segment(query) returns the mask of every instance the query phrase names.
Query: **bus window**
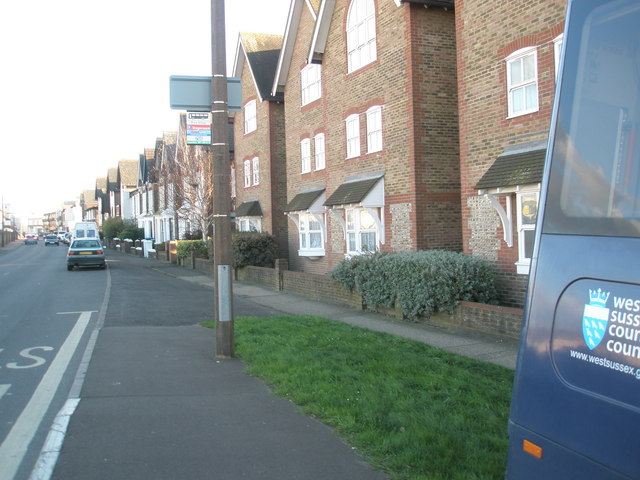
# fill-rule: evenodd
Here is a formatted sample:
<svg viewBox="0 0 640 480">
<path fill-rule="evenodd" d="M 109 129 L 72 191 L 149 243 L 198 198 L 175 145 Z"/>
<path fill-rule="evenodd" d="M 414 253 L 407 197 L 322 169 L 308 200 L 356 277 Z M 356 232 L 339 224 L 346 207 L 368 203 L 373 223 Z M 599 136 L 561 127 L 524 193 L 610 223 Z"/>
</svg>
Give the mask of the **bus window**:
<svg viewBox="0 0 640 480">
<path fill-rule="evenodd" d="M 553 146 L 552 172 L 549 181 L 549 207 L 542 231 L 555 233 L 632 236 L 640 236 L 640 184 L 638 130 L 640 122 L 640 9 L 636 2 L 607 2 L 601 7 L 594 10 L 586 20 L 582 35 L 567 39 L 564 68 L 567 78 L 573 78 L 569 85 L 563 84 Z M 614 11 L 611 7 L 612 3 L 624 5 Z"/>
</svg>

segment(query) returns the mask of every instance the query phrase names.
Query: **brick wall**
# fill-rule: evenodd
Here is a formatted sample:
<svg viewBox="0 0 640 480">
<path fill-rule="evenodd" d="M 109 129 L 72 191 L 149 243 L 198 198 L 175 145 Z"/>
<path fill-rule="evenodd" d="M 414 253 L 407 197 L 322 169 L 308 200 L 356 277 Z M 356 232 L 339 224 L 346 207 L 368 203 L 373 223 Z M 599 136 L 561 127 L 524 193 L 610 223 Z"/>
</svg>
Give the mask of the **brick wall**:
<svg viewBox="0 0 640 480">
<path fill-rule="evenodd" d="M 325 186 L 328 197 L 350 176 L 384 172 L 385 206 L 382 210 L 386 241 L 382 250 L 413 250 L 429 248 L 461 249 L 460 210 L 454 16 L 453 12 L 402 3 L 399 8 L 394 2 L 376 1 L 377 61 L 349 74 L 347 66 L 346 31 L 347 0 L 336 0 L 322 62 L 322 98 L 301 107 L 300 71 L 306 64 L 314 21 L 307 7 L 303 9 L 285 89 L 285 106 L 288 200 L 306 188 Z M 332 215 L 327 214 L 327 239 L 324 257 L 313 259 L 298 256 L 298 232 L 293 222 L 289 221 L 289 262 L 292 270 L 321 274 L 327 273 L 345 256 L 346 244 L 343 228 Z M 326 167 L 322 170 L 301 174 L 300 141 L 321 132 L 325 134 Z M 383 151 L 367 153 L 365 111 L 376 104 L 382 106 Z M 354 113 L 360 116 L 360 156 L 346 160 L 345 119 Z"/>
<path fill-rule="evenodd" d="M 461 196 L 463 245 L 465 253 L 481 257 L 493 263 L 500 273 L 499 284 L 500 300 L 503 305 L 522 306 L 528 276 L 517 273 L 515 263 L 518 259 L 517 231 L 514 217 L 514 246 L 509 248 L 503 240 L 503 229 L 497 214 L 487 199 L 479 197 L 475 185 L 507 146 L 547 138 L 555 88 L 553 41 L 562 31 L 566 7 L 566 0 L 515 0 L 508 2 L 497 0 L 457 0 L 456 5 L 456 30 L 460 141 Z M 507 119 L 506 69 L 505 58 L 521 48 L 537 46 L 539 93 L 539 111 L 530 114 Z M 499 198 L 502 203 L 511 202 L 515 213 L 515 198 L 511 196 Z"/>
<path fill-rule="evenodd" d="M 275 235 L 280 249 L 280 256 L 284 258 L 288 257 L 287 236 L 288 225 L 283 210 L 286 203 L 286 177 L 284 173 L 284 164 L 286 157 L 284 134 L 284 105 L 280 103 L 260 100 L 248 63 L 244 62 L 241 79 L 243 93 L 242 106 L 251 100 L 256 100 L 257 130 L 244 134 L 244 112 L 237 112 L 234 121 L 234 129 L 235 145 L 234 160 L 236 175 L 235 187 L 236 191 L 235 207 L 246 201 L 259 200 L 263 215 L 262 220 L 262 231 Z M 252 160 L 256 155 L 259 159 L 259 185 L 244 186 L 244 161 Z"/>
<path fill-rule="evenodd" d="M 281 280 L 278 270 L 269 268 L 248 266 L 236 269 L 236 280 L 258 284 L 274 290 L 280 290 L 300 295 L 317 300 L 343 305 L 359 310 L 367 308 L 363 303 L 360 295 L 349 291 L 326 275 L 319 275 L 285 270 L 281 271 Z M 428 319 L 421 319 L 420 322 L 435 326 L 451 328 L 489 335 L 499 338 L 519 339 L 522 325 L 522 309 L 511 308 L 467 302 L 461 302 L 453 315 L 439 313 Z M 381 308 L 376 310 L 382 314 L 403 318 L 398 309 L 388 308 Z"/>
</svg>

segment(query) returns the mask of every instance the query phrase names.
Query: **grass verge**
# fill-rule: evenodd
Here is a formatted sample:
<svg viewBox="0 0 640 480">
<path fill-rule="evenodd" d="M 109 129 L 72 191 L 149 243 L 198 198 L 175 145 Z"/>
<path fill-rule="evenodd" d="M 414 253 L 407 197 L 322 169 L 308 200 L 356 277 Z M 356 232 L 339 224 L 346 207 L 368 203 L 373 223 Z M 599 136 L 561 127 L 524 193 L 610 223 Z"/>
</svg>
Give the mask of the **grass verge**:
<svg viewBox="0 0 640 480">
<path fill-rule="evenodd" d="M 237 317 L 234 322 L 236 350 L 248 367 L 248 372 L 265 380 L 277 395 L 287 397 L 300 406 L 304 413 L 315 416 L 332 427 L 343 439 L 356 448 L 373 466 L 387 472 L 393 479 L 446 480 L 502 479 L 504 475 L 507 449 L 507 424 L 513 374 L 509 369 L 455 355 L 421 343 L 316 317 L 283 317 L 262 318 Z"/>
</svg>

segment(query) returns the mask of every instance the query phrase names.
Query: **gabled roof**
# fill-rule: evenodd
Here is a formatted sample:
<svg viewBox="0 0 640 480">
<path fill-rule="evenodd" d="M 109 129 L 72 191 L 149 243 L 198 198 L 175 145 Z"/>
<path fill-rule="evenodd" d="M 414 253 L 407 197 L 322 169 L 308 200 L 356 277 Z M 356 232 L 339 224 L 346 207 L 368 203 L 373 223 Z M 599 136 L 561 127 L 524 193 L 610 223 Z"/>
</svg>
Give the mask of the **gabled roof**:
<svg viewBox="0 0 640 480">
<path fill-rule="evenodd" d="M 137 181 L 139 186 L 148 183 L 150 180 L 149 175 L 150 171 L 154 166 L 155 162 L 154 149 L 145 148 L 144 153 L 140 155 L 139 159 L 138 174 L 138 179 Z"/>
<path fill-rule="evenodd" d="M 108 169 L 107 184 L 107 188 L 109 192 L 112 191 L 119 191 L 118 178 L 118 169 L 115 167 Z"/>
<path fill-rule="evenodd" d="M 336 0 L 322 0 L 319 6 L 317 18 L 315 24 L 308 56 L 307 63 L 321 63 L 325 49 L 332 16 L 335 6 Z M 398 7 L 402 3 L 408 3 L 424 5 L 427 8 L 434 7 L 454 10 L 454 0 L 393 0 Z"/>
<path fill-rule="evenodd" d="M 315 22 L 318 10 L 317 1 L 297 0 L 291 0 L 283 41 L 271 90 L 271 94 L 274 95 L 283 93 L 291 62 L 294 46 L 302 12 L 306 7 L 311 14 Z"/>
<path fill-rule="evenodd" d="M 283 38 L 281 35 L 277 35 L 254 33 L 240 33 L 239 36 L 234 69 L 234 76 L 241 77 L 242 70 L 246 62 L 261 100 L 282 101 L 284 97 L 282 93 L 271 94 L 271 88 L 278 62 Z"/>
<path fill-rule="evenodd" d="M 138 174 L 138 160 L 120 160 L 118 163 L 118 174 L 119 180 L 121 185 L 132 188 L 136 186 L 137 182 Z"/>
</svg>

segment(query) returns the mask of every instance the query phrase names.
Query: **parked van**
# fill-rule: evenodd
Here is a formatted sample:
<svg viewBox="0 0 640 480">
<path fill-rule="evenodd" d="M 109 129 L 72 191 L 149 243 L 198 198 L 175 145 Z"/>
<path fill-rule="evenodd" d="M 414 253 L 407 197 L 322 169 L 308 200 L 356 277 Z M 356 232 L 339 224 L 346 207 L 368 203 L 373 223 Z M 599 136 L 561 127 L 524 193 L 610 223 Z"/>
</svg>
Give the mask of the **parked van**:
<svg viewBox="0 0 640 480">
<path fill-rule="evenodd" d="M 99 239 L 99 235 L 98 228 L 96 222 L 78 222 L 75 226 L 73 232 L 73 239 L 82 238 L 95 238 Z"/>
<path fill-rule="evenodd" d="M 640 480 L 640 138 L 640 3 L 636 0 L 570 0 L 563 44 L 562 63 L 553 114 L 524 315 L 524 321 L 510 413 L 507 480 Z"/>
</svg>

